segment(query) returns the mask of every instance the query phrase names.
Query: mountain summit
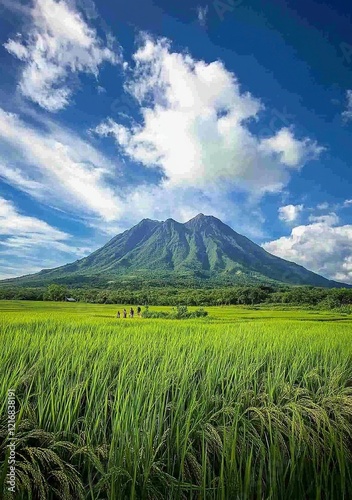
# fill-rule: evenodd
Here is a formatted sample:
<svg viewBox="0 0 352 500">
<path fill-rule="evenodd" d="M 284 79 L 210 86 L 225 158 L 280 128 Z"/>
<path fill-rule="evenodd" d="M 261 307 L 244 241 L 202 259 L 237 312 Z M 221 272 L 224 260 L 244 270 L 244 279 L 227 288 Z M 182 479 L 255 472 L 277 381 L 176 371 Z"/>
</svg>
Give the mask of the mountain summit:
<svg viewBox="0 0 352 500">
<path fill-rule="evenodd" d="M 149 219 L 144 219 L 132 228 L 116 236 L 104 246 L 87 257 L 70 264 L 55 269 L 42 271 L 38 274 L 7 280 L 7 282 L 37 286 L 53 282 L 75 285 L 82 284 L 106 284 L 112 281 L 116 283 L 139 279 L 156 280 L 162 285 L 174 283 L 179 277 L 199 283 L 205 282 L 221 284 L 280 283 L 331 287 L 344 285 L 329 280 L 308 270 L 303 267 L 270 254 L 247 238 L 239 234 L 216 217 L 200 214 L 185 223 L 180 223 L 170 218 L 162 222 Z"/>
</svg>

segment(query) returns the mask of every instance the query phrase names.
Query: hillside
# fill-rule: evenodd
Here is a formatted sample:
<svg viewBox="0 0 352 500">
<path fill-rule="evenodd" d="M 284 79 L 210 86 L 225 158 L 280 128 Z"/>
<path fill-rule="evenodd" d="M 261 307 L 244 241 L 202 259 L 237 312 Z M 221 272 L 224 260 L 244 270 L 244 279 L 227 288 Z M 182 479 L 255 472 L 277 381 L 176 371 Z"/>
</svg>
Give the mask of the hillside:
<svg viewBox="0 0 352 500">
<path fill-rule="evenodd" d="M 328 287 L 343 286 L 343 284 L 331 281 L 308 270 L 303 267 L 272 255 L 246 237 L 239 234 L 215 217 L 200 214 L 186 223 L 180 223 L 170 218 L 163 222 L 145 219 L 130 229 L 116 236 L 104 246 L 87 257 L 70 264 L 54 269 L 42 271 L 36 274 L 4 281 L 2 283 L 32 286 L 40 286 L 54 282 L 77 286 L 86 284 L 105 285 L 112 282 L 117 283 L 136 280 L 155 281 L 162 284 L 171 284 L 183 279 L 200 284 L 210 283 L 228 284 L 281 283 L 296 285 L 308 285 Z"/>
</svg>

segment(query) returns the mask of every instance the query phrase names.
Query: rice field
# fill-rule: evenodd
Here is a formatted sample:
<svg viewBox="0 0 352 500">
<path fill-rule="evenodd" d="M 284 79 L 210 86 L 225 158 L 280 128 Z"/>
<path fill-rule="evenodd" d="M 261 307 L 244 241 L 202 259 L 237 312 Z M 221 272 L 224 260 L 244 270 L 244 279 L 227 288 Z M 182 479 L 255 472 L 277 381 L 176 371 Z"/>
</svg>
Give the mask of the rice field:
<svg viewBox="0 0 352 500">
<path fill-rule="evenodd" d="M 17 302 L 0 303 L 0 392 L 1 419 L 0 436 L 0 497 L 22 499 L 129 499 L 314 500 L 349 500 L 352 495 L 352 317 L 329 312 L 290 310 L 284 311 L 244 309 L 233 307 L 206 308 L 210 317 L 194 320 L 115 319 L 116 311 L 124 306 Z M 9 454 L 7 416 L 8 392 L 11 388 L 16 396 L 16 494 L 7 490 Z"/>
</svg>

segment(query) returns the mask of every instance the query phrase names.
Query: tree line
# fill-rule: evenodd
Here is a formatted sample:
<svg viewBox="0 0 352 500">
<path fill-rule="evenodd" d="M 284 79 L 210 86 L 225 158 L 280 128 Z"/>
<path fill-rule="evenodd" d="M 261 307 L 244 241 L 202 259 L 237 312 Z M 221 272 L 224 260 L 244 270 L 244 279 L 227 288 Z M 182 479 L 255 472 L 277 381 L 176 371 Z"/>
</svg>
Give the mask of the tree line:
<svg viewBox="0 0 352 500">
<path fill-rule="evenodd" d="M 305 286 L 277 287 L 269 285 L 243 286 L 207 289 L 201 288 L 147 287 L 136 290 L 123 288 L 114 290 L 93 288 L 69 288 L 63 285 L 52 284 L 45 288 L 0 287 L 0 299 L 14 300 L 65 301 L 68 297 L 80 302 L 107 304 L 160 305 L 175 306 L 179 305 L 198 306 L 240 305 L 275 304 L 288 304 L 317 306 L 328 309 L 352 305 L 352 288 L 331 289 Z"/>
</svg>

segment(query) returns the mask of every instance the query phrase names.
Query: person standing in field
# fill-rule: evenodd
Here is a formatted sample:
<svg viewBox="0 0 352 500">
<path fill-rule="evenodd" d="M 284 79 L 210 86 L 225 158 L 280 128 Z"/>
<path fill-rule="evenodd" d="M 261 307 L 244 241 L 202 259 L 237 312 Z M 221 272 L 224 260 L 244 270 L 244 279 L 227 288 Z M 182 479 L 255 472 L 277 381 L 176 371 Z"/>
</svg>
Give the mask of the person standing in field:
<svg viewBox="0 0 352 500">
<path fill-rule="evenodd" d="M 126 318 L 127 317 L 127 313 L 126 309 L 123 309 L 123 317 Z"/>
<path fill-rule="evenodd" d="M 118 311 L 116 316 L 119 320 L 120 316 L 120 311 Z"/>
<path fill-rule="evenodd" d="M 131 306 L 130 313 L 130 317 L 133 318 L 134 316 L 134 311 L 132 307 Z"/>
<path fill-rule="evenodd" d="M 137 311 L 138 317 L 141 317 L 141 308 L 142 307 L 138 306 Z"/>
</svg>

